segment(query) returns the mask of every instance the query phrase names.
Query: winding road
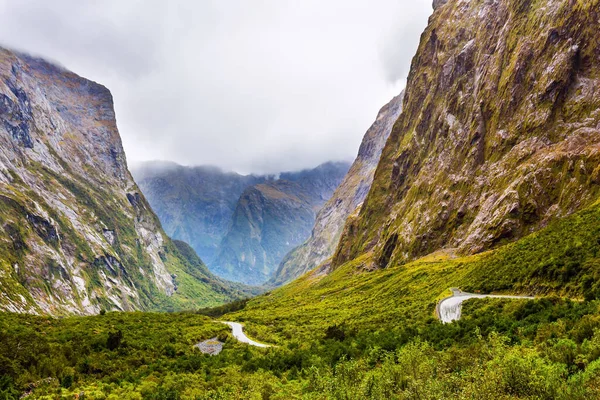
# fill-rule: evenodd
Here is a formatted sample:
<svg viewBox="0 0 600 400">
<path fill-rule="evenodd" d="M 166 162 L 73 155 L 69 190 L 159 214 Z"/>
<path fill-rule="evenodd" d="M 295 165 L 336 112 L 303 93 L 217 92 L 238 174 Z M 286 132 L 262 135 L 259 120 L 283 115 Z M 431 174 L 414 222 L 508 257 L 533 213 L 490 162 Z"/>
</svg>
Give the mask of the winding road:
<svg viewBox="0 0 600 400">
<path fill-rule="evenodd" d="M 233 336 L 239 341 L 243 343 L 246 343 L 253 346 L 260 347 L 271 347 L 270 345 L 257 342 L 252 340 L 245 335 L 243 331 L 243 327 L 240 323 L 227 321 L 220 321 L 220 322 L 228 325 L 231 327 Z"/>
<path fill-rule="evenodd" d="M 474 298 L 495 298 L 518 299 L 534 299 L 534 297 L 528 296 L 501 295 L 481 294 L 476 294 L 464 292 L 456 288 L 451 288 L 452 296 L 445 298 L 438 303 L 436 309 L 436 314 L 442 323 L 449 323 L 456 320 L 459 320 L 461 316 L 462 304 L 465 301 Z M 231 327 L 233 336 L 240 342 L 253 346 L 264 348 L 272 346 L 254 341 L 247 337 L 243 331 L 243 327 L 240 323 L 228 321 L 218 321 Z"/>
<path fill-rule="evenodd" d="M 450 323 L 461 318 L 462 303 L 467 300 L 474 298 L 496 298 L 519 299 L 534 299 L 534 297 L 528 296 L 495 295 L 477 294 L 467 293 L 455 288 L 451 288 L 453 295 L 440 301 L 437 306 L 436 311 L 438 317 L 442 323 Z"/>
</svg>

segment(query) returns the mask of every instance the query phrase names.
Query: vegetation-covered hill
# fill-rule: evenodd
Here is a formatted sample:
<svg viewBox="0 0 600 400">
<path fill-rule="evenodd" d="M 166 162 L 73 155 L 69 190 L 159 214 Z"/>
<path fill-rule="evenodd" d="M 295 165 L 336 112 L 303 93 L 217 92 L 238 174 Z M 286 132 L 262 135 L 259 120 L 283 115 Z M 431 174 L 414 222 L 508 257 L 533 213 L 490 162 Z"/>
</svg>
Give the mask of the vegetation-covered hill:
<svg viewBox="0 0 600 400">
<path fill-rule="evenodd" d="M 412 260 L 442 248 L 457 248 L 460 254 L 473 254 L 513 241 L 590 204 L 600 194 L 600 123 L 599 12 L 598 1 L 537 0 L 451 1 L 439 2 L 423 35 L 408 78 L 402 112 L 384 148 L 371 190 L 358 216 L 347 223 L 333 262 L 334 267 L 369 252 L 374 254 L 368 262 L 377 267 Z"/>
<path fill-rule="evenodd" d="M 240 296 L 235 288 L 191 264 L 163 232 L 160 224 L 130 175 L 116 124 L 111 93 L 106 88 L 47 62 L 0 48 L 0 310 L 53 314 L 96 313 L 101 309 L 130 310 L 168 310 L 219 304 Z"/>
</svg>

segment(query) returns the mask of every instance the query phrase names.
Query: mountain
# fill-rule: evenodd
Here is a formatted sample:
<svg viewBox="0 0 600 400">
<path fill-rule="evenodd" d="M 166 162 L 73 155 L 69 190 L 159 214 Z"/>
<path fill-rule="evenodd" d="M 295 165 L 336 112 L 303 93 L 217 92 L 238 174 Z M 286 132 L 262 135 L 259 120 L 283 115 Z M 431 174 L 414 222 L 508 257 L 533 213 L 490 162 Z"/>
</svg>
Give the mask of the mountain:
<svg viewBox="0 0 600 400">
<path fill-rule="evenodd" d="M 132 174 L 152 207 L 159 217 L 167 233 L 174 238 L 189 243 L 209 266 L 212 272 L 222 277 L 245 283 L 261 284 L 268 278 L 286 253 L 309 236 L 317 212 L 330 197 L 349 167 L 346 163 L 326 163 L 316 168 L 297 172 L 287 172 L 277 175 L 242 175 L 208 166 L 187 167 L 168 162 L 146 162 L 132 168 Z M 260 272 L 254 272 L 260 264 Z"/>
<path fill-rule="evenodd" d="M 380 268 L 409 261 L 441 249 L 451 250 L 459 255 L 468 255 L 496 248 L 534 232 L 589 205 L 597 199 L 600 192 L 600 84 L 597 2 L 587 2 L 510 0 L 494 2 L 440 1 L 423 35 L 408 78 L 403 110 L 385 146 L 369 193 L 357 216 L 348 221 L 333 260 L 333 268 L 368 253 L 365 268 Z"/>
<path fill-rule="evenodd" d="M 237 204 L 230 229 L 222 241 L 218 254 L 211 267 L 212 271 L 223 278 L 248 284 L 261 284 L 269 279 L 287 252 L 304 241 L 310 234 L 317 212 L 331 196 L 349 169 L 348 163 L 335 163 L 329 162 L 312 169 L 298 172 L 282 173 L 278 179 L 249 187 L 242 194 Z"/>
<path fill-rule="evenodd" d="M 219 304 L 237 297 L 242 289 L 215 278 L 200 261 L 186 258 L 179 247 L 165 235 L 158 220 L 130 175 L 116 124 L 112 96 L 105 87 L 45 61 L 0 48 L 0 309 L 18 312 L 61 314 L 95 314 L 101 309 L 132 310 L 169 310 Z"/>
<path fill-rule="evenodd" d="M 393 126 L 402 110 L 403 92 L 393 99 L 380 110 L 375 121 L 365 134 L 355 160 L 347 174 L 330 199 L 318 213 L 315 222 L 311 235 L 308 240 L 287 254 L 279 266 L 273 278 L 269 283 L 278 286 L 294 279 L 319 265 L 333 255 L 343 229 L 346 220 L 364 200 L 370 188 L 375 170 L 379 161 L 380 155 Z"/>
<path fill-rule="evenodd" d="M 317 268 L 290 283 L 254 298 L 198 312 L 220 320 L 244 322 L 244 332 L 255 341 L 275 345 L 267 350 L 234 341 L 226 325 L 194 313 L 119 313 L 63 319 L 0 312 L 0 391 L 7 399 L 56 397 L 137 398 L 188 398 L 451 399 L 538 399 L 583 400 L 600 398 L 600 196 L 599 189 L 600 91 L 600 0 L 438 0 L 413 62 L 401 113 L 385 146 L 367 200 L 346 222 L 333 266 L 326 274 Z M 443 324 L 439 318 L 440 303 L 456 293 L 458 289 L 474 293 L 536 296 L 527 298 L 473 298 L 459 306 L 461 320 Z M 222 352 L 217 358 L 200 355 L 194 345 L 211 337 L 223 342 Z M 556 78 L 565 54 L 577 53 L 569 85 Z M 482 227 L 481 252 L 466 239 L 478 232 L 473 227 Z M 509 196 L 517 197 L 506 217 L 504 202 Z M 466 204 L 461 216 L 452 214 L 457 201 Z M 414 219 L 430 228 L 426 236 Z M 498 227 L 508 234 L 495 241 Z M 521 199 L 536 205 L 521 208 Z M 473 50 L 472 57 L 463 53 L 465 48 Z"/>
<path fill-rule="evenodd" d="M 247 187 L 266 182 L 268 177 L 251 175 L 245 176 L 231 172 L 225 172 L 215 167 L 204 166 L 186 167 L 172 163 L 158 162 L 147 162 L 132 167 L 132 173 L 141 190 L 160 219 L 164 229 L 169 236 L 189 243 L 203 260 L 210 265 L 215 256 L 220 242 L 227 232 L 239 198 Z"/>
</svg>

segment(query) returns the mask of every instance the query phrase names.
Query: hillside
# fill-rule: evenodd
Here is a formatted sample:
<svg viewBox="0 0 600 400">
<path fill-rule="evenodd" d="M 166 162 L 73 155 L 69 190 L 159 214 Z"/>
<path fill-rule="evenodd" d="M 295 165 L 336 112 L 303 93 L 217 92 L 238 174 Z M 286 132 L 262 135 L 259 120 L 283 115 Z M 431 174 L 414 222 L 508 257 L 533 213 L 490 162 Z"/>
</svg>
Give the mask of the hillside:
<svg viewBox="0 0 600 400">
<path fill-rule="evenodd" d="M 330 273 L 314 270 L 286 285 L 249 300 L 194 313 L 110 313 L 89 317 L 52 318 L 0 312 L 0 395 L 13 400 L 30 393 L 33 398 L 93 398 L 168 399 L 413 399 L 587 400 L 600 398 L 600 232 L 599 147 L 600 1 L 557 0 L 438 0 L 412 65 L 402 111 L 386 143 L 366 202 L 346 223 Z M 535 299 L 476 299 L 465 302 L 460 320 L 443 325 L 436 317 L 436 304 L 451 293 L 451 288 L 484 293 L 534 295 Z M 280 186 L 262 184 L 239 214 L 240 220 L 250 226 L 264 197 L 293 204 L 292 195 Z M 241 322 L 251 339 L 276 345 L 260 349 L 237 342 L 218 320 Z M 216 356 L 201 354 L 193 345 L 211 337 L 223 341 L 223 352 Z M 286 186 L 298 184 L 285 178 Z"/>
<path fill-rule="evenodd" d="M 210 265 L 215 256 L 221 241 L 227 232 L 239 198 L 247 187 L 268 181 L 267 176 L 245 176 L 235 173 L 222 171 L 217 168 L 204 166 L 186 167 L 172 163 L 146 162 L 132 168 L 132 173 L 137 183 L 155 212 L 159 217 L 166 233 L 172 237 L 190 244 L 204 261 Z"/>
<path fill-rule="evenodd" d="M 403 92 L 393 99 L 380 110 L 375 121 L 364 136 L 356 158 L 345 177 L 329 200 L 318 213 L 310 236 L 306 242 L 289 252 L 281 262 L 275 274 L 269 283 L 276 286 L 286 283 L 300 276 L 316 267 L 332 256 L 337 245 L 346 220 L 364 200 L 369 191 L 381 152 L 392 129 L 402 109 Z"/>
<path fill-rule="evenodd" d="M 106 88 L 42 60 L 0 48 L 0 309 L 18 312 L 57 314 L 95 314 L 101 309 L 130 310 L 170 310 L 206 305 L 216 305 L 239 296 L 240 285 L 235 288 L 211 275 L 203 265 L 190 263 L 164 233 L 159 222 L 130 175 L 115 120 L 112 97 Z"/>
<path fill-rule="evenodd" d="M 483 254 L 460 258 L 442 252 L 411 263 L 368 272 L 360 268 L 361 260 L 345 264 L 327 275 L 311 273 L 291 283 L 241 305 L 243 309 L 223 316 L 214 310 L 219 320 L 242 321 L 251 337 L 279 346 L 267 349 L 251 348 L 232 339 L 223 326 L 196 314 L 111 313 L 101 316 L 60 320 L 12 314 L 0 314 L 0 358 L 11 359 L 0 364 L 0 373 L 6 374 L 0 389 L 17 399 L 30 382 L 39 382 L 33 390 L 34 395 L 72 395 L 83 392 L 88 396 L 171 396 L 234 399 L 260 397 L 283 398 L 408 399 L 473 398 L 588 400 L 600 396 L 600 307 L 598 285 L 589 285 L 590 277 L 597 283 L 600 269 L 600 201 L 593 205 L 520 240 Z M 443 325 L 433 317 L 436 301 L 447 295 L 449 287 L 461 287 L 468 290 L 507 288 L 497 279 L 504 277 L 523 284 L 510 288 L 512 293 L 568 295 L 586 301 L 573 301 L 554 296 L 528 300 L 473 300 L 464 305 L 461 321 Z M 192 347 L 198 341 L 217 336 L 225 341 L 223 353 L 215 357 L 201 354 Z M 539 275 L 539 258 L 562 261 L 564 265 L 585 265 L 574 274 L 561 267 L 545 269 L 548 275 Z M 143 368 L 130 368 L 141 361 Z"/>
<path fill-rule="evenodd" d="M 381 328 L 412 329 L 433 319 L 436 301 L 447 295 L 448 289 L 453 286 L 471 292 L 528 294 L 540 297 L 560 296 L 589 301 L 600 299 L 600 199 L 595 204 L 568 217 L 554 221 L 545 228 L 518 241 L 481 254 L 463 257 L 442 251 L 403 265 L 392 265 L 387 268 L 368 271 L 364 269 L 366 255 L 345 264 L 326 276 L 314 271 L 283 287 L 251 300 L 243 311 L 228 317 L 234 320 L 246 321 L 251 333 L 264 342 L 284 343 L 290 335 L 299 338 L 309 338 L 333 324 L 341 325 L 361 331 L 367 329 L 377 330 Z"/>
<path fill-rule="evenodd" d="M 464 255 L 478 253 L 515 240 L 589 205 L 600 192 L 600 84 L 597 1 L 514 1 L 492 2 L 440 2 L 424 32 L 408 78 L 403 110 L 383 151 L 371 190 L 357 216 L 347 223 L 333 262 L 334 267 L 367 253 L 372 254 L 366 264 L 380 268 L 409 261 L 443 248 L 454 249 Z M 462 21 L 457 25 L 446 21 Z"/>
<path fill-rule="evenodd" d="M 313 169 L 297 172 L 282 173 L 279 179 L 250 187 L 243 192 L 237 204 L 229 231 L 223 239 L 211 269 L 214 273 L 224 278 L 249 284 L 262 284 L 272 276 L 285 254 L 308 238 L 315 220 L 316 214 L 330 197 L 350 167 L 345 163 L 326 163 Z"/>
</svg>

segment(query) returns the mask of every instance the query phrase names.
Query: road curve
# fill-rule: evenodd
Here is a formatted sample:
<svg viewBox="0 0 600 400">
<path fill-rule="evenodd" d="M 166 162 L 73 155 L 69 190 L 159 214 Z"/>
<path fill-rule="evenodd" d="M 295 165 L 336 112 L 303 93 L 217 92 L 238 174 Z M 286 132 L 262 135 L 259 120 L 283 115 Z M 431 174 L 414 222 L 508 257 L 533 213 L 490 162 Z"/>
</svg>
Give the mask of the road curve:
<svg viewBox="0 0 600 400">
<path fill-rule="evenodd" d="M 466 300 L 474 298 L 496 298 L 519 299 L 534 299 L 534 297 L 528 296 L 493 295 L 479 294 L 475 294 L 463 292 L 456 288 L 452 288 L 452 296 L 445 298 L 438 303 L 436 311 L 438 317 L 442 323 L 448 323 L 460 319 L 461 316 L 462 304 Z"/>
<path fill-rule="evenodd" d="M 265 344 L 254 341 L 249 338 L 245 335 L 243 331 L 243 327 L 240 323 L 227 321 L 220 321 L 220 322 L 228 325 L 231 327 L 233 336 L 239 341 L 243 343 L 246 343 L 253 346 L 260 347 L 272 347 L 269 345 Z"/>
</svg>

